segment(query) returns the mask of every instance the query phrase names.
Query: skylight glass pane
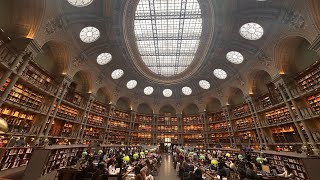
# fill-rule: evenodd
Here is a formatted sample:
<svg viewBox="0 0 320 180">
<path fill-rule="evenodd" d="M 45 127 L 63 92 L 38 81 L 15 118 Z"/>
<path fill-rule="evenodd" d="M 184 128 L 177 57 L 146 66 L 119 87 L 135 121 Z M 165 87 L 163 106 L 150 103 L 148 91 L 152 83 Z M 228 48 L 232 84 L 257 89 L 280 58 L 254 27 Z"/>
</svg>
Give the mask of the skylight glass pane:
<svg viewBox="0 0 320 180">
<path fill-rule="evenodd" d="M 74 6 L 79 7 L 84 7 L 89 5 L 94 1 L 92 0 L 68 0 L 69 3 Z"/>
<path fill-rule="evenodd" d="M 155 73 L 162 76 L 172 76 L 183 72 L 192 62 L 197 51 L 202 30 L 202 22 L 200 6 L 197 0 L 161 0 L 156 1 L 140 0 L 135 13 L 135 25 L 134 29 L 138 48 L 143 61 L 150 70 Z"/>
<path fill-rule="evenodd" d="M 121 69 L 117 69 L 113 71 L 111 75 L 112 78 L 114 79 L 118 79 L 122 77 L 124 73 L 125 72 Z"/>
</svg>

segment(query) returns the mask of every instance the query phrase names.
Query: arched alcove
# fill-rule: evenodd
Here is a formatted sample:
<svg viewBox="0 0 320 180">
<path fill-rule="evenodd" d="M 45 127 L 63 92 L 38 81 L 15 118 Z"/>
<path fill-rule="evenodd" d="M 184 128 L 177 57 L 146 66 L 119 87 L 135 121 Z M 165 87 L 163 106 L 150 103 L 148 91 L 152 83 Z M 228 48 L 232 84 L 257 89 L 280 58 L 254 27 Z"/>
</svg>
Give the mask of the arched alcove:
<svg viewBox="0 0 320 180">
<path fill-rule="evenodd" d="M 308 0 L 310 9 L 310 12 L 314 20 L 315 24 L 318 28 L 320 31 L 320 10 L 319 12 L 320 6 L 320 1 L 318 0 Z"/>
<path fill-rule="evenodd" d="M 214 112 L 221 111 L 222 108 L 221 103 L 217 98 L 210 98 L 210 99 L 206 106 L 206 111 L 209 112 Z"/>
<path fill-rule="evenodd" d="M 229 93 L 227 94 L 229 94 L 228 103 L 230 105 L 237 105 L 242 103 L 245 102 L 244 95 L 242 91 L 243 90 L 241 90 L 238 88 L 233 88 L 233 87 L 229 89 Z"/>
<path fill-rule="evenodd" d="M 276 63 L 275 63 L 278 69 L 280 74 L 296 75 L 298 73 L 302 71 L 308 67 L 317 60 L 319 59 L 318 55 L 313 51 L 308 49 L 310 45 L 310 44 L 305 38 L 297 36 L 291 36 L 281 40 L 280 41 L 277 45 L 275 51 L 275 59 Z"/>
<path fill-rule="evenodd" d="M 193 104 L 190 104 L 188 105 L 183 109 L 182 114 L 187 116 L 190 115 L 195 115 L 199 114 L 199 109 L 197 105 Z"/>
<path fill-rule="evenodd" d="M 46 0 L 29 0 L 25 1 L 17 0 L 5 0 L 0 2 L 0 27 L 4 29 L 8 33 L 13 36 L 18 37 L 24 37 L 28 38 L 33 39 L 36 34 L 41 23 L 41 20 L 44 14 Z"/>
<path fill-rule="evenodd" d="M 174 107 L 170 105 L 165 105 L 161 107 L 159 111 L 159 114 L 162 115 L 169 114 L 169 112 L 172 116 L 176 115 L 176 111 Z"/>
<path fill-rule="evenodd" d="M 96 98 L 95 99 L 100 102 L 104 104 L 109 104 L 110 102 L 110 95 L 108 90 L 107 87 L 103 87 L 99 88 L 96 94 Z"/>
<path fill-rule="evenodd" d="M 152 109 L 148 104 L 144 103 L 138 105 L 137 112 L 140 114 L 152 115 L 153 114 L 153 110 Z"/>
<path fill-rule="evenodd" d="M 125 97 L 122 97 L 118 99 L 116 104 L 116 108 L 119 109 L 127 111 L 131 110 L 130 103 L 130 102 L 129 98 Z"/>
<path fill-rule="evenodd" d="M 250 94 L 259 95 L 263 95 L 269 92 L 269 87 L 270 89 L 272 79 L 269 73 L 263 70 L 255 70 L 250 73 L 248 78 L 249 88 L 249 92 Z"/>
<path fill-rule="evenodd" d="M 86 71 L 79 71 L 74 75 L 73 80 L 72 84 L 71 82 L 70 88 L 72 88 L 77 92 L 84 94 L 89 93 L 91 93 L 92 89 L 92 76 L 90 72 Z"/>
<path fill-rule="evenodd" d="M 50 73 L 51 75 L 56 76 L 63 74 L 67 74 L 70 61 L 71 57 L 69 49 L 65 43 L 64 42 L 54 41 L 50 41 L 45 44 L 42 46 L 43 53 L 39 53 L 34 60 L 34 61 Z"/>
</svg>

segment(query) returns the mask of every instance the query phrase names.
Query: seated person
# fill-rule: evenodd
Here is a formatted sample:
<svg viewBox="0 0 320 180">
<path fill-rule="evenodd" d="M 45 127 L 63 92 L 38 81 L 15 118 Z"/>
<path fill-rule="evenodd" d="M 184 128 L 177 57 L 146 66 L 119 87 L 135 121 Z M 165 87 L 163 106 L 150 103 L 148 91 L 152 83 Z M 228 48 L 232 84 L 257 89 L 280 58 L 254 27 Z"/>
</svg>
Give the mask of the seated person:
<svg viewBox="0 0 320 180">
<path fill-rule="evenodd" d="M 194 173 L 191 174 L 191 180 L 203 180 L 202 175 L 202 171 L 200 169 L 196 169 Z"/>
<path fill-rule="evenodd" d="M 255 180 L 262 179 L 262 178 L 258 176 L 256 172 L 255 173 L 254 168 L 252 164 L 253 163 L 249 163 L 247 164 L 248 166 L 246 170 L 246 179 L 251 180 Z"/>
<path fill-rule="evenodd" d="M 283 168 L 284 172 L 282 174 L 278 174 L 277 176 L 282 177 L 288 179 L 293 179 L 291 180 L 295 179 L 295 176 L 293 172 L 289 166 L 287 165 L 286 164 Z"/>
<path fill-rule="evenodd" d="M 115 175 L 116 173 L 116 168 L 115 161 L 111 161 L 113 162 L 109 165 L 108 170 L 109 175 Z"/>
</svg>

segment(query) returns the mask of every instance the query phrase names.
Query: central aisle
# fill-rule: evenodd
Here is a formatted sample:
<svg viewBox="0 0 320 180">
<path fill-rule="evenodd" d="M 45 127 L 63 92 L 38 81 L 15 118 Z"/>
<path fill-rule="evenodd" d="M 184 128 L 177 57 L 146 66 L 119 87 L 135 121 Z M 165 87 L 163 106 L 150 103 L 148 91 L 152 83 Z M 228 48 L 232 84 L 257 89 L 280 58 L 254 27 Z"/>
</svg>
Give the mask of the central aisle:
<svg viewBox="0 0 320 180">
<path fill-rule="evenodd" d="M 155 177 L 155 179 L 160 180 L 178 180 L 180 179 L 177 175 L 175 170 L 173 166 L 173 162 L 172 157 L 171 155 L 163 155 L 162 157 L 162 161 L 159 173 L 159 175 Z"/>
</svg>

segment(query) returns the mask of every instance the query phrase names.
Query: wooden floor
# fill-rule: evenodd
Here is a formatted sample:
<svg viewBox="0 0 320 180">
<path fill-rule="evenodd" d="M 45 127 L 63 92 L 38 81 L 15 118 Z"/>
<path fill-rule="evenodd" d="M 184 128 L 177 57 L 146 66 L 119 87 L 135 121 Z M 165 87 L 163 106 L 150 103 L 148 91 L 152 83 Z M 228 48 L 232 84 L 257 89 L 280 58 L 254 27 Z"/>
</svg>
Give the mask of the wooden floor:
<svg viewBox="0 0 320 180">
<path fill-rule="evenodd" d="M 173 166 L 173 162 L 172 157 L 171 155 L 163 155 L 162 160 L 161 166 L 160 168 L 159 175 L 155 177 L 155 180 L 179 180 L 180 178 L 178 177 L 176 172 Z"/>
</svg>

